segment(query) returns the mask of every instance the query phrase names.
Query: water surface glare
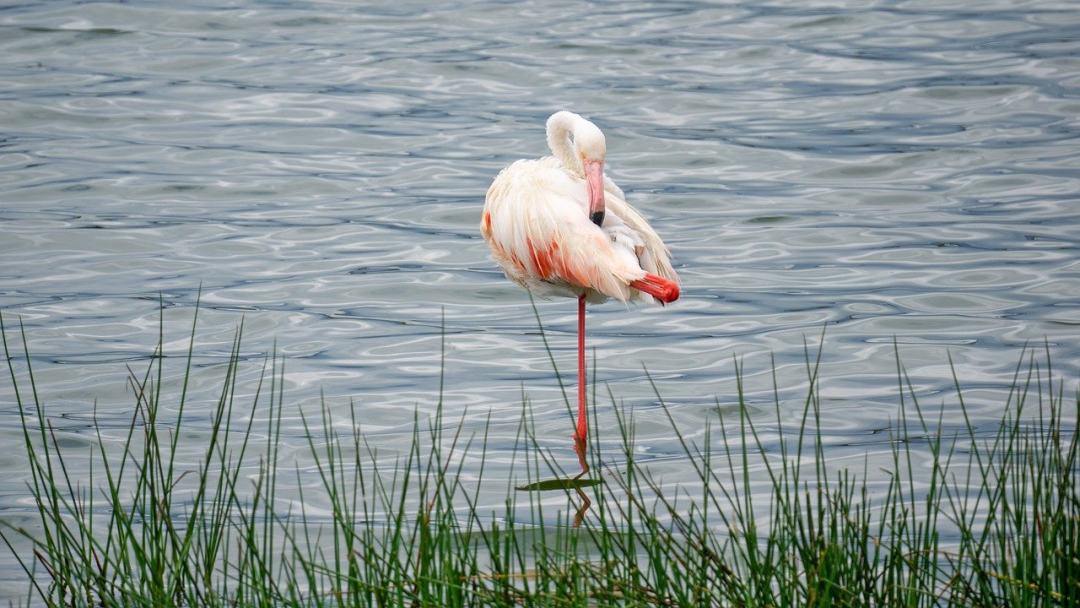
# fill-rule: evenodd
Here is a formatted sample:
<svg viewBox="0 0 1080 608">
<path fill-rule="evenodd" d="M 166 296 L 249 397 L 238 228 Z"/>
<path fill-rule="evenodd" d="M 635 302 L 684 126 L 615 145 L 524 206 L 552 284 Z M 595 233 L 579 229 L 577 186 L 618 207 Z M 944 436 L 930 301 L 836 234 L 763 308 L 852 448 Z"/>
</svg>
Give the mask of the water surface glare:
<svg viewBox="0 0 1080 608">
<path fill-rule="evenodd" d="M 526 295 L 502 278 L 477 230 L 484 192 L 498 170 L 515 159 L 544 155 L 544 119 L 556 109 L 572 109 L 593 119 L 608 135 L 608 172 L 667 240 L 684 283 L 681 300 L 666 309 L 630 309 L 613 302 L 591 309 L 588 329 L 599 381 L 635 414 L 642 459 L 673 460 L 680 452 L 644 373 L 646 367 L 692 440 L 735 402 L 734 357 L 743 361 L 748 399 L 765 430 L 773 419 L 773 360 L 787 419 L 794 420 L 807 386 L 804 346 L 814 351 L 825 328 L 821 368 L 824 424 L 840 462 L 890 450 L 885 428 L 897 417 L 894 342 L 925 405 L 947 404 L 945 423 L 959 424 L 947 355 L 952 355 L 977 426 L 996 421 L 1023 345 L 1047 343 L 1057 369 L 1075 381 L 1080 361 L 1080 11 L 1073 2 L 815 2 L 787 4 L 468 2 L 441 9 L 429 2 L 224 3 L 25 3 L 0 7 L 0 306 L 6 319 L 25 322 L 39 387 L 61 435 L 89 443 L 95 400 L 99 422 L 121 439 L 133 401 L 124 366 L 143 370 L 158 339 L 159 293 L 166 308 L 166 383 L 177 388 L 197 291 L 203 289 L 193 383 L 192 459 L 216 396 L 233 332 L 243 319 L 241 387 L 251 395 L 264 355 L 276 347 L 287 359 L 286 401 L 314 409 L 321 392 L 344 425 L 351 400 L 371 440 L 393 454 L 411 430 L 414 411 L 434 411 L 445 325 L 445 414 L 477 433 L 490 413 L 489 479 L 480 508 L 501 510 L 524 390 L 542 443 L 568 468 L 574 465 L 568 418 Z M 560 368 L 573 372 L 574 302 L 566 300 L 538 304 Z M 13 448 L 0 455 L 0 513 L 29 514 L 24 456 Z M 22 440 L 13 395 L 8 382 L 0 393 L 0 442 L 14 446 Z M 283 459 L 302 458 L 306 443 L 299 417 L 286 409 Z M 669 484 L 693 475 L 675 461 L 663 474 Z M 601 428 L 614 428 L 611 403 L 600 400 Z M 20 578 L 5 552 L 0 579 Z"/>
</svg>

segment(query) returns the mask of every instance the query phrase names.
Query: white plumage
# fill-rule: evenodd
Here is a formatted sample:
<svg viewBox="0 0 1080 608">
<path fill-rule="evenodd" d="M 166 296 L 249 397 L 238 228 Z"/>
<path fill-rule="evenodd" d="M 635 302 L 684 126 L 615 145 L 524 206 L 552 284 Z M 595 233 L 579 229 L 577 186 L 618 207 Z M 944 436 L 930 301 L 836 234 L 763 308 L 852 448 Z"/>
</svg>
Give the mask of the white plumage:
<svg viewBox="0 0 1080 608">
<path fill-rule="evenodd" d="M 600 162 L 601 169 L 607 147 L 602 132 L 592 123 L 574 113 L 563 111 L 551 116 L 547 122 L 547 137 L 553 156 L 515 162 L 499 173 L 487 192 L 481 228 L 496 260 L 510 279 L 541 297 L 560 296 L 578 297 L 584 293 L 588 302 L 601 302 L 610 297 L 624 301 L 651 297 L 630 284 L 645 279 L 647 272 L 677 284 L 677 276 L 670 263 L 670 252 L 658 235 L 638 212 L 627 202 L 621 189 L 602 173 L 602 222 L 599 226 L 590 219 L 590 203 L 585 168 L 587 162 Z"/>
</svg>

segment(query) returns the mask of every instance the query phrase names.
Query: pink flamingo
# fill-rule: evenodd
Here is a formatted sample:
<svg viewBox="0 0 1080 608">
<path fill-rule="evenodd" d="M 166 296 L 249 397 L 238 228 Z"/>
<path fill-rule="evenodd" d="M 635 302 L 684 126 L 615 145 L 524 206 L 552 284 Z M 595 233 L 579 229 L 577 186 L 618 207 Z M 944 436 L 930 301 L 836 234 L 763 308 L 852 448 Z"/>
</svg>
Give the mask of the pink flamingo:
<svg viewBox="0 0 1080 608">
<path fill-rule="evenodd" d="M 495 259 L 508 278 L 540 297 L 561 296 L 578 298 L 578 415 L 574 440 L 581 471 L 575 478 L 588 474 L 585 355 L 584 340 L 586 302 L 601 303 L 612 297 L 624 302 L 638 299 L 667 304 L 679 298 L 678 278 L 670 263 L 670 251 L 649 224 L 626 200 L 622 190 L 603 173 L 607 145 L 603 133 L 593 123 L 572 112 L 559 111 L 546 120 L 547 141 L 553 156 L 532 160 L 518 160 L 501 171 L 487 191 L 480 229 Z"/>
</svg>

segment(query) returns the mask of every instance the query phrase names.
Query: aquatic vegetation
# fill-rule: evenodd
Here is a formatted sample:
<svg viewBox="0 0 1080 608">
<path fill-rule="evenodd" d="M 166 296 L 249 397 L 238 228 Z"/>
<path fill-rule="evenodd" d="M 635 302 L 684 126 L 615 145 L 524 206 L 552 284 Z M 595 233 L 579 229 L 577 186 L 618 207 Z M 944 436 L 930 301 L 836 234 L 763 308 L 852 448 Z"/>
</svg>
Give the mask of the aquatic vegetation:
<svg viewBox="0 0 1080 608">
<path fill-rule="evenodd" d="M 1080 400 L 1065 398 L 1063 382 L 1054 379 L 1047 353 L 1023 352 L 999 424 L 989 432 L 969 420 L 959 380 L 951 406 L 964 414 L 964 428 L 948 430 L 918 400 L 898 358 L 898 418 L 891 428 L 891 465 L 881 469 L 835 470 L 822 440 L 817 357 L 807 354 L 808 389 L 797 424 L 785 424 L 775 403 L 778 440 L 763 439 L 761 417 L 740 403 L 698 442 L 685 438 L 657 390 L 656 395 L 697 481 L 672 488 L 636 457 L 633 415 L 615 406 L 622 453 L 605 455 L 596 439 L 590 453 L 601 481 L 587 488 L 548 478 L 562 474 L 537 443 L 525 402 L 514 456 L 524 462 L 526 488 L 566 493 L 568 511 L 553 514 L 538 492 L 507 489 L 505 511 L 495 518 L 477 508 L 480 484 L 508 482 L 484 477 L 488 446 L 486 430 L 469 435 L 441 414 L 414 420 L 412 439 L 391 468 L 372 448 L 354 417 L 347 426 L 335 423 L 331 404 L 301 415 L 308 440 L 309 467 L 285 465 L 279 451 L 283 412 L 289 409 L 284 391 L 285 362 L 270 356 L 249 401 L 239 402 L 240 327 L 205 434 L 186 435 L 191 348 L 180 387 L 162 381 L 166 357 L 158 356 L 130 380 L 134 401 L 123 441 L 107 441 L 96 423 L 89 455 L 64 443 L 53 427 L 34 378 L 25 334 L 2 329 L 11 383 L 6 392 L 18 401 L 37 522 L 0 522 L 0 536 L 23 565 L 35 604 L 93 606 L 466 606 L 711 605 L 724 606 L 1074 606 L 1080 596 L 1080 505 L 1077 422 Z M 288 475 L 317 475 L 321 492 L 284 502 L 277 486 Z M 202 457 L 193 462 L 177 458 L 182 441 L 198 441 Z M 88 477 L 73 472 L 73 460 L 90 458 Z M 573 521 L 579 491 L 592 504 Z M 22 337 L 22 355 L 10 349 L 9 335 Z M 751 492 L 753 474 L 768 491 Z"/>
</svg>

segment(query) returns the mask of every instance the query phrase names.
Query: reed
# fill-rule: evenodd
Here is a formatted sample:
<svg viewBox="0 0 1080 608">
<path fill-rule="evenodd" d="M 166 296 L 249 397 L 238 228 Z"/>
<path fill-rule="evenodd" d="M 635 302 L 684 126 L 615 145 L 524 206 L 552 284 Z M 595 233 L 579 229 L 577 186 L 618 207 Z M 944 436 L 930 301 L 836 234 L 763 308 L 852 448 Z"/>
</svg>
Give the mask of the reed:
<svg viewBox="0 0 1080 608">
<path fill-rule="evenodd" d="M 22 527 L 3 519 L 0 535 L 24 569 L 31 589 L 30 603 L 57 606 L 871 606 L 1068 606 L 1080 603 L 1080 501 L 1076 428 L 1080 399 L 1066 399 L 1046 356 L 1024 351 L 994 432 L 980 434 L 969 417 L 958 380 L 954 405 L 966 421 L 960 432 L 944 430 L 941 416 L 922 407 L 897 357 L 898 419 L 891 429 L 891 467 L 834 470 L 821 431 L 817 357 L 807 355 L 809 386 L 797 424 L 784 424 L 778 397 L 773 421 L 747 409 L 737 365 L 739 407 L 694 443 L 683 434 L 654 385 L 694 480 L 671 488 L 636 458 L 633 416 L 611 397 L 622 453 L 604 454 L 595 440 L 590 454 L 602 480 L 589 488 L 540 479 L 562 474 L 539 446 L 525 401 L 514 456 L 525 468 L 527 486 L 565 493 L 571 505 L 592 504 L 575 528 L 571 509 L 553 514 L 540 493 L 515 490 L 505 480 L 485 478 L 488 444 L 487 428 L 465 436 L 463 424 L 443 418 L 441 393 L 433 417 L 415 417 L 411 442 L 391 464 L 366 440 L 359 423 L 334 424 L 330 405 L 299 413 L 307 433 L 309 465 L 288 467 L 280 456 L 285 371 L 282 359 L 267 358 L 251 399 L 237 400 L 242 328 L 238 328 L 206 433 L 187 435 L 192 348 L 180 386 L 166 386 L 160 345 L 144 371 L 129 378 L 135 401 L 123 442 L 106 441 L 97 425 L 90 454 L 64 446 L 43 407 L 21 325 L 22 352 L 14 356 L 0 318 L 13 395 L 18 406 L 37 522 Z M 504 511 L 496 517 L 477 508 L 483 484 L 507 484 Z M 287 476 L 295 476 L 298 500 L 282 501 L 277 493 Z M 779 431 L 779 440 L 766 442 L 759 431 L 764 423 Z M 300 479 L 318 476 L 317 491 Z M 201 458 L 181 461 L 196 448 Z M 750 492 L 756 482 L 769 491 Z"/>
</svg>

